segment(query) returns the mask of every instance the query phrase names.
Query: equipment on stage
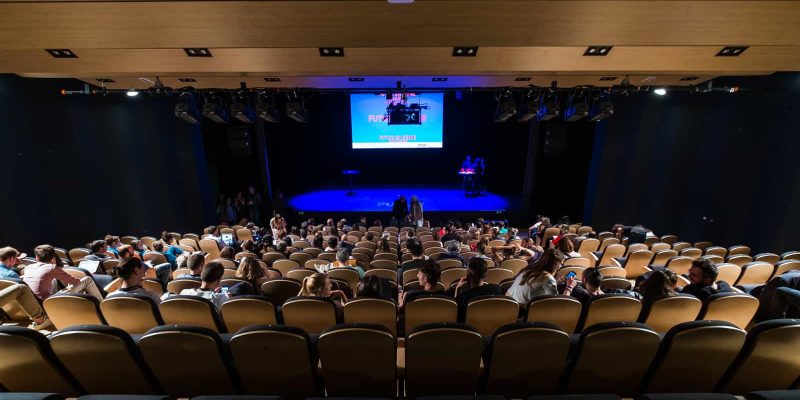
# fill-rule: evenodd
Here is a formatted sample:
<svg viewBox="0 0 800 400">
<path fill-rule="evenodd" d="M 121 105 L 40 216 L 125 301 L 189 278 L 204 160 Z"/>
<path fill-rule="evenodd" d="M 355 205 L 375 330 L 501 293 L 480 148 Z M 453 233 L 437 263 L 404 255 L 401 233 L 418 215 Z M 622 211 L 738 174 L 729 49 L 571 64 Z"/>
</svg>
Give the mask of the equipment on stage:
<svg viewBox="0 0 800 400">
<path fill-rule="evenodd" d="M 342 174 L 348 177 L 349 185 L 349 191 L 345 194 L 348 196 L 353 196 L 356 194 L 353 190 L 353 177 L 356 175 L 360 174 L 360 170 L 344 170 L 343 169 Z"/>
<path fill-rule="evenodd" d="M 458 173 L 460 175 L 474 175 L 475 173 L 475 169 L 471 168 L 461 168 Z"/>
</svg>

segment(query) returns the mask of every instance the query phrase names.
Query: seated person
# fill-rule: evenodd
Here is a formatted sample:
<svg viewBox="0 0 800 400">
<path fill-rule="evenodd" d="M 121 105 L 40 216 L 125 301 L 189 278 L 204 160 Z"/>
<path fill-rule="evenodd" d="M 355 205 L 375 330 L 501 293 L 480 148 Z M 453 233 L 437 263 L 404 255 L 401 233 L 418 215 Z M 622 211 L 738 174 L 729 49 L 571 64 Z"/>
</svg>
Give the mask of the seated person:
<svg viewBox="0 0 800 400">
<path fill-rule="evenodd" d="M 563 237 L 559 237 L 556 246 L 567 258 L 581 257 L 581 254 L 576 251 L 575 250 L 573 242 L 568 238 Z"/>
<path fill-rule="evenodd" d="M 530 263 L 518 273 L 512 285 L 505 295 L 512 297 L 521 305 L 526 307 L 532 298 L 543 295 L 554 295 L 558 294 L 557 284 L 554 274 L 565 257 L 558 249 L 547 249 L 539 259 Z"/>
<path fill-rule="evenodd" d="M 254 294 L 260 295 L 262 294 L 261 285 L 269 279 L 266 272 L 258 262 L 256 259 L 250 257 L 246 257 L 242 259 L 234 277 L 249 282 L 252 286 Z"/>
<path fill-rule="evenodd" d="M 461 241 L 461 239 L 456 230 L 454 226 L 450 224 L 449 224 L 444 227 L 444 229 L 445 233 L 442 235 L 441 240 L 446 243 L 446 242 L 453 241 Z"/>
<path fill-rule="evenodd" d="M 768 283 L 753 290 L 751 294 L 755 295 L 759 300 L 759 308 L 756 314 L 756 318 L 760 320 L 788 318 L 797 318 L 800 314 L 800 271 L 788 271 L 779 276 L 774 277 Z"/>
<path fill-rule="evenodd" d="M 232 247 L 228 246 L 224 246 L 220 251 L 219 258 L 222 258 L 230 260 L 234 260 L 235 256 L 235 251 Z"/>
<path fill-rule="evenodd" d="M 109 255 L 108 257 L 107 245 L 106 241 L 102 240 L 94 240 L 89 245 L 89 250 L 93 253 L 83 258 L 85 259 L 83 260 L 98 261 L 101 263 L 106 260 L 110 259 Z"/>
<path fill-rule="evenodd" d="M 65 271 L 61 265 L 61 261 L 57 256 L 53 247 L 49 245 L 40 245 L 35 248 L 34 252 L 36 257 L 37 263 L 29 265 L 24 269 L 24 274 L 23 279 L 30 288 L 36 297 L 42 301 L 49 297 L 53 294 L 53 281 L 56 280 L 66 287 L 62 292 L 71 293 L 87 293 L 102 302 L 103 298 L 100 292 L 91 276 L 87 276 L 80 279 L 74 278 Z"/>
<path fill-rule="evenodd" d="M 398 306 L 402 307 L 407 303 L 416 298 L 428 294 L 443 293 L 437 284 L 441 276 L 441 271 L 439 266 L 431 260 L 426 260 L 424 264 L 419 269 L 417 276 L 418 282 L 421 289 L 415 290 L 410 290 L 402 293 Z"/>
<path fill-rule="evenodd" d="M 381 278 L 375 275 L 364 276 L 361 282 L 357 286 L 357 298 L 375 298 L 393 301 L 394 297 L 393 292 L 393 286 L 389 280 Z"/>
<path fill-rule="evenodd" d="M 466 308 L 470 300 L 480 296 L 491 295 L 502 295 L 503 291 L 498 285 L 484 281 L 487 269 L 487 264 L 485 259 L 474 257 L 470 259 L 467 268 L 467 276 L 461 279 L 454 289 L 453 294 L 458 305 L 458 309 L 459 321 L 464 321 L 466 314 Z"/>
<path fill-rule="evenodd" d="M 107 252 L 115 256 L 119 256 L 118 249 L 121 244 L 120 238 L 116 236 L 110 235 L 106 235 L 104 239 L 107 246 Z"/>
<path fill-rule="evenodd" d="M 728 292 L 734 292 L 726 281 L 716 281 L 718 274 L 718 269 L 711 261 L 698 259 L 693 261 L 689 273 L 689 278 L 690 284 L 686 286 L 682 289 L 682 293 L 690 294 L 705 302 L 713 294 Z"/>
<path fill-rule="evenodd" d="M 14 284 L 0 290 L 0 307 L 15 303 L 26 313 L 33 322 L 33 328 L 38 330 L 43 329 L 51 329 L 53 325 L 44 312 L 42 307 L 32 291 L 26 284 Z"/>
<path fill-rule="evenodd" d="M 398 283 L 402 278 L 402 274 L 404 271 L 419 268 L 423 265 L 427 258 L 424 254 L 423 248 L 421 243 L 417 240 L 413 238 L 411 238 L 406 241 L 406 247 L 409 251 L 412 257 L 411 260 L 402 263 L 398 269 Z"/>
<path fill-rule="evenodd" d="M 580 284 L 576 285 L 577 281 L 573 278 L 567 279 L 567 286 L 564 292 L 564 294 L 575 298 L 582 303 L 583 306 L 586 306 L 591 298 L 604 294 L 603 290 L 601 288 L 603 277 L 601 270 L 595 267 L 590 267 L 583 270 Z"/>
<path fill-rule="evenodd" d="M 337 250 L 338 246 L 338 240 L 335 236 L 330 238 L 329 238 L 327 242 L 327 245 L 324 250 L 326 252 L 334 252 Z"/>
<path fill-rule="evenodd" d="M 446 242 L 446 252 L 439 255 L 439 260 L 450 259 L 457 259 L 463 263 L 463 257 L 459 253 L 461 247 L 460 240 L 453 240 Z"/>
<path fill-rule="evenodd" d="M 224 267 L 221 263 L 214 261 L 210 261 L 203 267 L 201 275 L 201 285 L 199 288 L 185 289 L 181 291 L 180 295 L 190 295 L 202 297 L 210 300 L 219 311 L 223 303 L 228 300 L 228 295 L 221 291 L 221 282 L 224 271 Z"/>
<path fill-rule="evenodd" d="M 20 253 L 15 249 L 11 247 L 0 248 L 0 278 L 9 278 L 20 279 L 18 266 L 20 265 L 20 258 L 24 258 L 25 255 Z"/>
<path fill-rule="evenodd" d="M 161 236 L 161 241 L 164 246 L 163 253 L 168 262 L 172 265 L 176 267 L 176 257 L 183 253 L 183 250 L 179 247 L 177 245 L 175 237 L 168 232 L 164 231 Z"/>
<path fill-rule="evenodd" d="M 311 297 L 321 297 L 331 299 L 340 307 L 349 300 L 346 295 L 342 290 L 332 290 L 332 285 L 328 276 L 323 273 L 316 273 L 312 275 L 305 277 L 302 282 L 301 290 L 298 294 L 298 296 Z"/>
<path fill-rule="evenodd" d="M 182 274 L 178 275 L 175 279 L 191 279 L 201 281 L 201 277 L 205 264 L 205 258 L 203 253 L 198 252 L 192 254 L 187 257 L 186 262 L 186 267 L 192 272 L 189 274 Z"/>
<path fill-rule="evenodd" d="M 144 245 L 142 241 L 140 240 L 132 240 L 130 244 L 130 245 L 133 249 L 138 254 L 140 259 L 144 260 L 144 254 L 146 250 Z"/>
<path fill-rule="evenodd" d="M 156 304 L 159 304 L 161 300 L 156 294 L 145 290 L 142 286 L 142 281 L 144 280 L 147 267 L 143 264 L 141 260 L 135 257 L 130 257 L 123 260 L 114 270 L 116 275 L 123 280 L 121 287 L 116 291 L 108 294 L 107 298 L 122 296 L 128 293 L 135 293 L 149 295 Z"/>
<path fill-rule="evenodd" d="M 655 269 L 645 280 L 643 280 L 636 290 L 642 295 L 642 301 L 645 306 L 649 306 L 654 301 L 664 297 L 673 296 L 676 294 L 678 278 L 674 272 L 665 268 Z"/>
<path fill-rule="evenodd" d="M 349 262 L 350 253 L 348 249 L 344 248 L 340 248 L 336 254 L 336 259 L 333 263 L 329 264 L 316 265 L 316 271 L 321 273 L 325 273 L 335 268 L 350 268 L 355 270 L 359 273 L 359 278 L 363 278 L 366 272 L 359 266 L 352 266 Z"/>
</svg>

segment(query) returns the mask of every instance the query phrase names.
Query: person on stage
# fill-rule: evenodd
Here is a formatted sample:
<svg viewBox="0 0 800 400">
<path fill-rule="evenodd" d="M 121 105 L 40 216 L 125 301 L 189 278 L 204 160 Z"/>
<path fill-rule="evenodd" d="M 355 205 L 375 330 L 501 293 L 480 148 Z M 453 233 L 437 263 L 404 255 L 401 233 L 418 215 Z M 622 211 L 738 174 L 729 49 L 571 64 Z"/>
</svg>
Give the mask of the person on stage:
<svg viewBox="0 0 800 400">
<path fill-rule="evenodd" d="M 423 218 L 423 210 L 422 205 L 416 195 L 413 195 L 411 201 L 410 208 L 410 212 L 413 222 L 416 227 L 422 227 L 424 219 Z"/>
<path fill-rule="evenodd" d="M 475 165 L 472 160 L 470 155 L 467 155 L 465 160 L 462 163 L 460 171 L 459 171 L 462 176 L 462 186 L 466 197 L 472 193 L 472 186 L 474 183 L 474 174 Z"/>
<path fill-rule="evenodd" d="M 389 225 L 399 226 L 403 224 L 407 215 L 409 214 L 408 205 L 404 196 L 399 195 L 393 204 L 392 212 L 394 223 Z"/>
</svg>

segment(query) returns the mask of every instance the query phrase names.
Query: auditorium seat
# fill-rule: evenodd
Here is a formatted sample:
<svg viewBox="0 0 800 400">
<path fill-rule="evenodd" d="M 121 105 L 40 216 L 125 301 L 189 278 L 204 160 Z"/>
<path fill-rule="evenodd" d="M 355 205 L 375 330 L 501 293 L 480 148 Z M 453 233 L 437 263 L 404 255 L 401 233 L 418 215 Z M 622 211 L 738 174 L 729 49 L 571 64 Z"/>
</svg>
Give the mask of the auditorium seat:
<svg viewBox="0 0 800 400">
<path fill-rule="evenodd" d="M 781 275 L 786 272 L 791 271 L 796 271 L 800 270 L 800 260 L 783 260 L 774 264 L 775 266 L 775 270 L 773 274 L 770 279 Z"/>
<path fill-rule="evenodd" d="M 402 278 L 402 285 L 404 286 L 408 283 L 418 281 L 417 274 L 419 273 L 419 269 L 417 268 L 414 268 L 410 269 L 404 270 L 401 276 Z"/>
<path fill-rule="evenodd" d="M 436 262 L 436 263 L 440 268 L 440 270 L 444 271 L 448 269 L 455 268 L 461 268 L 465 267 L 461 260 L 455 259 L 444 259 Z"/>
<path fill-rule="evenodd" d="M 738 280 L 735 283 L 736 286 L 757 285 L 764 285 L 774 273 L 774 266 L 770 264 L 762 262 L 751 262 L 743 265 L 741 273 Z"/>
<path fill-rule="evenodd" d="M 145 362 L 138 347 L 129 334 L 118 328 L 100 325 L 81 325 L 64 329 L 50 337 L 50 343 L 55 354 L 88 393 L 95 394 L 111 394 L 115 393 L 134 394 L 157 394 L 162 392 L 155 377 Z"/>
<path fill-rule="evenodd" d="M 557 393 L 570 345 L 570 335 L 552 324 L 540 323 L 520 322 L 506 325 L 498 329 L 492 337 L 486 367 L 486 392 L 503 395 L 509 398 L 524 398 L 532 393 L 550 394 Z"/>
<path fill-rule="evenodd" d="M 733 255 L 750 255 L 751 251 L 751 248 L 747 246 L 743 245 L 736 245 L 728 248 L 728 255 L 729 257 Z"/>
<path fill-rule="evenodd" d="M 601 283 L 601 288 L 604 290 L 614 289 L 619 290 L 629 290 L 633 289 L 633 282 L 630 280 L 625 278 L 612 276 L 607 276 L 609 277 L 604 277 Z M 603 268 L 603 272 L 612 268 Z"/>
<path fill-rule="evenodd" d="M 187 289 L 195 289 L 201 287 L 201 281 L 196 279 L 176 279 L 171 281 L 167 285 L 167 291 L 174 294 L 180 294 L 182 290 Z"/>
<path fill-rule="evenodd" d="M 299 269 L 301 264 L 295 261 L 288 259 L 280 259 L 275 261 L 271 264 L 271 268 L 277 270 L 281 272 L 283 276 L 286 276 L 288 272 L 292 270 Z"/>
<path fill-rule="evenodd" d="M 789 251 L 781 254 L 781 259 L 784 260 L 800 260 L 800 251 Z"/>
<path fill-rule="evenodd" d="M 789 389 L 796 384 L 800 371 L 800 358 L 797 351 L 800 347 L 800 320 L 794 319 L 778 319 L 760 323 L 752 328 L 748 333 L 743 347 L 733 364 L 728 370 L 717 389 L 721 391 L 740 395 L 748 392 L 760 390 L 780 390 Z"/>
<path fill-rule="evenodd" d="M 725 262 L 725 258 L 721 256 L 714 254 L 707 254 L 700 257 L 700 260 L 707 260 L 712 263 L 715 264 L 720 264 L 724 262 Z"/>
<path fill-rule="evenodd" d="M 510 279 L 515 278 L 516 274 L 512 271 L 504 268 L 501 263 L 501 267 L 497 268 L 493 268 L 487 269 L 485 276 L 484 281 L 489 283 L 498 284 L 506 279 Z"/>
<path fill-rule="evenodd" d="M 735 359 L 744 344 L 746 333 L 732 324 L 724 321 L 692 321 L 680 324 L 669 330 L 662 340 L 658 353 L 642 384 L 642 393 L 652 393 L 711 392 Z"/>
<path fill-rule="evenodd" d="M 331 269 L 326 273 L 330 278 L 343 280 L 347 282 L 349 287 L 355 292 L 357 288 L 360 281 L 360 277 L 358 272 L 356 269 L 349 267 L 339 267 Z"/>
<path fill-rule="evenodd" d="M 730 322 L 742 329 L 745 329 L 752 319 L 759 305 L 759 301 L 754 297 L 746 294 L 736 293 L 718 293 L 708 297 L 699 315 L 699 320 L 718 320 Z"/>
<path fill-rule="evenodd" d="M 590 260 L 586 258 L 582 257 L 572 257 L 564 260 L 562 264 L 562 268 L 574 267 L 587 268 L 591 266 Z"/>
<path fill-rule="evenodd" d="M 315 372 L 317 359 L 308 334 L 296 327 L 256 325 L 244 328 L 230 338 L 229 347 L 245 393 L 272 395 L 279 395 L 283 398 L 300 399 L 319 394 Z"/>
<path fill-rule="evenodd" d="M 527 305 L 527 316 L 526 321 L 536 323 L 550 323 L 569 334 L 574 333 L 581 316 L 582 304 L 576 299 L 570 296 L 556 295 L 535 296 Z"/>
<path fill-rule="evenodd" d="M 200 239 L 199 242 L 200 250 L 208 254 L 206 260 L 209 261 L 218 259 L 220 255 L 220 250 L 219 245 L 217 241 L 212 239 Z"/>
<path fill-rule="evenodd" d="M 590 253 L 590 261 L 594 260 L 594 266 L 610 266 L 615 265 L 611 262 L 614 258 L 618 258 L 623 256 L 626 249 L 625 246 L 617 243 L 618 244 L 612 244 L 605 248 L 605 249 L 598 252 Z M 616 239 L 608 239 L 605 241 L 612 240 L 618 240 Z"/>
<path fill-rule="evenodd" d="M 152 263 L 152 265 L 159 265 L 168 262 L 166 258 L 162 253 L 156 252 L 148 252 L 143 255 L 143 261 L 148 261 Z"/>
<path fill-rule="evenodd" d="M 556 271 L 555 277 L 557 281 L 563 281 L 568 273 L 574 272 L 576 276 L 576 280 L 580 279 L 586 267 L 578 266 L 566 265 L 566 261 L 572 260 L 574 259 L 566 259 L 564 265 Z M 581 258 L 575 258 L 580 259 Z"/>
<path fill-rule="evenodd" d="M 518 274 L 521 270 L 527 266 L 527 261 L 520 259 L 508 259 L 502 261 L 499 266 L 501 268 L 512 271 L 514 275 Z"/>
<path fill-rule="evenodd" d="M 68 251 L 68 256 L 72 265 L 78 265 L 82 259 L 90 255 L 91 251 L 85 248 L 74 248 Z"/>
<path fill-rule="evenodd" d="M 406 395 L 410 400 L 421 396 L 442 395 L 473 395 L 477 390 L 483 344 L 481 336 L 475 329 L 466 324 L 454 323 L 435 323 L 419 326 L 411 330 L 406 339 L 405 371 Z"/>
<path fill-rule="evenodd" d="M 372 324 L 343 324 L 326 329 L 318 338 L 318 348 L 326 394 L 330 397 L 344 396 L 361 397 L 387 397 L 392 398 L 397 396 L 397 370 L 395 336 L 385 327 Z"/>
<path fill-rule="evenodd" d="M 484 337 L 491 337 L 495 332 L 500 327 L 517 321 L 520 309 L 519 304 L 511 297 L 500 295 L 487 295 L 472 298 L 467 305 L 464 322 L 473 327 Z"/>
<path fill-rule="evenodd" d="M 698 241 L 700 242 L 696 242 L 693 247 L 697 248 L 701 250 L 705 250 L 705 249 L 713 246 L 713 243 L 709 241 Z"/>
<path fill-rule="evenodd" d="M 740 266 L 743 267 L 747 264 L 753 262 L 753 257 L 743 254 L 735 254 L 737 255 L 728 256 L 727 260 L 725 260 L 729 263 L 735 264 Z"/>
<path fill-rule="evenodd" d="M 162 301 L 159 307 L 160 312 L 165 324 L 172 325 L 186 325 L 199 326 L 220 333 L 226 333 L 227 330 L 214 305 L 210 300 L 199 296 L 183 295 L 176 295 Z"/>
<path fill-rule="evenodd" d="M 25 325 L 29 324 L 31 322 L 29 316 L 21 307 L 18 302 L 12 301 L 2 305 L 2 306 L 0 315 L 4 316 L 3 322 L 16 322 Z M 21 284 L 26 285 L 22 279 L 12 278 L 0 278 L 0 290 L 4 289 L 17 284 Z"/>
<path fill-rule="evenodd" d="M 87 294 L 77 293 L 63 293 L 53 295 L 44 300 L 43 307 L 45 312 L 53 323 L 56 329 L 59 330 L 75 325 L 102 325 L 106 323 L 100 312 L 99 301 L 93 296 Z"/>
<path fill-rule="evenodd" d="M 577 347 L 577 354 L 570 362 L 566 369 L 567 375 L 565 392 L 570 393 L 614 393 L 624 396 L 632 396 L 637 390 L 638 385 L 655 356 L 658 349 L 660 339 L 658 334 L 650 329 L 646 325 L 634 322 L 608 322 L 590 326 L 581 334 Z"/>
<path fill-rule="evenodd" d="M 781 260 L 779 255 L 774 253 L 760 253 L 753 256 L 753 261 L 757 261 L 764 262 L 774 265 L 780 261 Z"/>
<path fill-rule="evenodd" d="M 740 266 L 733 264 L 727 263 L 717 264 L 718 274 L 717 281 L 724 281 L 730 285 L 733 286 L 740 276 L 742 271 Z"/>
<path fill-rule="evenodd" d="M 133 293 L 128 293 L 122 296 L 116 296 L 105 299 L 100 304 L 100 309 L 104 318 L 109 325 L 121 329 L 130 334 L 143 334 L 154 327 L 165 324 L 158 308 L 149 295 Z"/>
<path fill-rule="evenodd" d="M 0 348 L 2 352 L 0 359 L 0 384 L 3 389 L 14 392 L 56 392 L 69 396 L 73 396 L 84 393 L 84 390 L 73 376 L 63 365 L 52 350 L 50 343 L 44 335 L 34 330 L 15 326 L 0 326 Z"/>
<path fill-rule="evenodd" d="M 441 275 L 439 280 L 445 288 L 450 288 L 453 284 L 457 282 L 462 278 L 467 277 L 467 269 L 462 267 L 458 268 L 453 268 L 442 271 Z"/>
<path fill-rule="evenodd" d="M 292 297 L 297 296 L 301 289 L 301 283 L 291 279 L 275 279 L 264 282 L 261 287 L 262 292 L 269 302 L 278 307 L 282 306 L 285 302 L 287 300 Z"/>
<path fill-rule="evenodd" d="M 434 323 L 442 323 L 446 322 L 453 323 L 457 322 L 457 304 L 453 298 L 442 295 L 438 295 L 432 294 L 418 297 L 409 302 L 404 305 L 404 310 L 405 332 L 409 332 L 415 328 L 422 325 Z"/>
<path fill-rule="evenodd" d="M 293 261 L 297 263 L 299 268 L 305 264 L 305 263 L 313 258 L 312 255 L 304 252 L 295 252 L 291 254 L 290 253 L 289 260 Z M 305 245 L 305 243 L 303 242 L 297 242 L 296 245 L 300 245 L 301 243 Z"/>
<path fill-rule="evenodd" d="M 654 301 L 648 306 L 644 306 L 639 321 L 645 324 L 658 333 L 665 333 L 677 325 L 682 323 L 696 320 L 702 307 L 702 302 L 693 296 L 686 294 L 675 294 L 677 295 L 660 298 Z"/>
<path fill-rule="evenodd" d="M 596 267 L 602 274 L 604 278 L 616 277 L 626 279 L 627 272 L 622 267 L 614 266 L 602 266 L 600 267 Z"/>
<path fill-rule="evenodd" d="M 688 274 L 690 268 L 693 260 L 689 257 L 682 256 L 678 256 L 670 259 L 663 265 L 667 268 L 676 274 L 681 275 Z"/>
<path fill-rule="evenodd" d="M 655 254 L 661 251 L 670 250 L 671 250 L 671 246 L 669 243 L 659 242 L 655 242 L 657 243 L 653 243 L 650 247 L 650 251 Z"/>
<path fill-rule="evenodd" d="M 387 269 L 372 269 L 365 272 L 365 277 L 375 275 L 382 279 L 386 279 L 396 283 L 397 281 L 397 273 L 395 270 Z"/>
<path fill-rule="evenodd" d="M 727 253 L 727 249 L 723 247 L 717 246 L 711 246 L 704 249 L 703 250 L 704 255 L 713 255 L 721 257 L 724 259 L 726 257 Z"/>
<path fill-rule="evenodd" d="M 332 300 L 322 297 L 305 297 L 297 296 L 287 300 L 283 305 L 282 310 L 283 321 L 285 325 L 301 328 L 308 333 L 316 336 L 329 327 L 337 324 L 336 305 Z"/>
<path fill-rule="evenodd" d="M 768 391 L 757 391 L 748 393 L 744 396 L 746 400 L 795 400 L 800 398 L 800 390 L 772 390 Z"/>
<path fill-rule="evenodd" d="M 394 261 L 395 263 L 399 262 L 399 260 L 397 254 L 393 253 L 378 253 L 372 258 L 375 260 L 387 260 Z"/>
<path fill-rule="evenodd" d="M 703 254 L 701 249 L 694 247 L 687 247 L 689 248 L 685 248 L 680 251 L 680 255 L 682 256 L 691 258 L 693 260 L 699 259 Z"/>
<path fill-rule="evenodd" d="M 263 255 L 261 259 L 268 264 L 270 268 L 273 268 L 273 264 L 275 260 L 285 259 L 285 257 L 282 253 L 274 252 L 268 252 Z"/>
<path fill-rule="evenodd" d="M 597 324 L 609 322 L 636 322 L 641 311 L 642 304 L 639 300 L 626 294 L 605 294 L 592 297 L 584 309 L 576 333 Z"/>
<path fill-rule="evenodd" d="M 153 328 L 139 340 L 139 345 L 145 360 L 155 374 L 163 390 L 168 394 L 178 397 L 187 397 L 205 394 L 223 395 L 239 393 L 237 380 L 231 360 L 230 354 L 217 333 L 207 328 L 184 325 L 170 325 Z"/>
<path fill-rule="evenodd" d="M 322 251 L 323 250 L 318 248 L 312 247 L 308 247 L 302 250 L 303 252 L 308 253 L 312 255 L 312 257 L 317 258 Z"/>
<path fill-rule="evenodd" d="M 223 303 L 220 313 L 228 332 L 234 333 L 244 327 L 251 325 L 272 325 L 277 323 L 276 311 L 274 305 L 263 296 L 248 295 L 233 297 Z"/>
<path fill-rule="evenodd" d="M 638 251 L 644 250 L 648 250 L 649 248 L 646 244 L 642 243 L 636 243 L 628 246 L 626 250 L 625 254 L 622 258 L 622 259 L 626 258 L 632 253 Z"/>
<path fill-rule="evenodd" d="M 590 254 L 598 250 L 600 243 L 599 239 L 589 238 L 581 241 L 578 247 L 577 252 L 584 258 L 591 260 Z"/>
<path fill-rule="evenodd" d="M 669 261 L 671 259 L 678 257 L 678 252 L 674 250 L 669 249 L 665 249 L 659 251 L 655 253 L 652 261 L 651 262 L 651 266 L 665 266 Z"/>
<path fill-rule="evenodd" d="M 374 298 L 356 298 L 346 303 L 343 308 L 344 322 L 348 324 L 373 324 L 381 326 L 387 329 L 394 336 L 396 336 L 397 320 L 397 305 L 392 301 Z"/>
</svg>

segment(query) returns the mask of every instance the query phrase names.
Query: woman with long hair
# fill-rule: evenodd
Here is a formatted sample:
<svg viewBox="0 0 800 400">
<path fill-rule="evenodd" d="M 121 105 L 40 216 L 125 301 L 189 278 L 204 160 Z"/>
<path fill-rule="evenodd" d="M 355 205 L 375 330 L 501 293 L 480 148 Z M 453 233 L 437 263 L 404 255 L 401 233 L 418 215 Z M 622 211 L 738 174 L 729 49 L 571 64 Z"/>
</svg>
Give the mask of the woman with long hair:
<svg viewBox="0 0 800 400">
<path fill-rule="evenodd" d="M 453 295 L 458 305 L 458 309 L 459 321 L 463 321 L 466 313 L 466 308 L 470 300 L 480 296 L 491 295 L 502 295 L 503 293 L 501 289 L 498 285 L 484 281 L 487 269 L 486 259 L 478 257 L 472 257 L 469 261 L 467 267 L 467 275 L 459 281 L 454 290 Z"/>
<path fill-rule="evenodd" d="M 243 257 L 234 277 L 247 281 L 251 284 L 256 295 L 261 295 L 261 285 L 268 280 L 266 272 L 261 266 L 255 258 L 249 257 Z"/>
<path fill-rule="evenodd" d="M 416 195 L 413 195 L 411 199 L 410 208 L 410 213 L 412 218 L 412 222 L 414 223 L 416 227 L 422 227 L 424 219 L 423 216 L 423 208 L 421 203 Z"/>
<path fill-rule="evenodd" d="M 574 245 L 571 239 L 567 237 L 560 237 L 556 246 L 567 258 L 581 257 L 581 254 L 575 251 Z"/>
<path fill-rule="evenodd" d="M 674 296 L 676 293 L 676 289 L 678 281 L 677 276 L 674 272 L 665 268 L 657 268 L 645 280 L 641 282 L 637 290 L 642 295 L 642 299 L 645 304 L 649 304 L 658 299 L 664 297 Z"/>
<path fill-rule="evenodd" d="M 322 273 L 315 273 L 315 274 L 305 277 L 302 282 L 301 290 L 298 294 L 298 296 L 311 297 L 321 297 L 340 300 L 342 304 L 346 303 L 348 299 L 345 293 L 340 290 L 332 290 L 332 285 L 330 280 L 326 274 Z"/>
<path fill-rule="evenodd" d="M 383 233 L 380 240 L 378 244 L 377 252 L 380 253 L 392 253 L 391 247 L 389 243 L 389 238 L 390 236 L 388 232 L 384 232 L 386 233 Z"/>
<path fill-rule="evenodd" d="M 527 306 L 528 302 L 534 297 L 544 295 L 554 295 L 558 294 L 557 287 L 557 283 L 554 275 L 564 258 L 563 253 L 556 249 L 546 249 L 539 259 L 529 264 L 519 272 L 510 288 L 506 294 L 514 299 L 523 306 Z"/>
</svg>

